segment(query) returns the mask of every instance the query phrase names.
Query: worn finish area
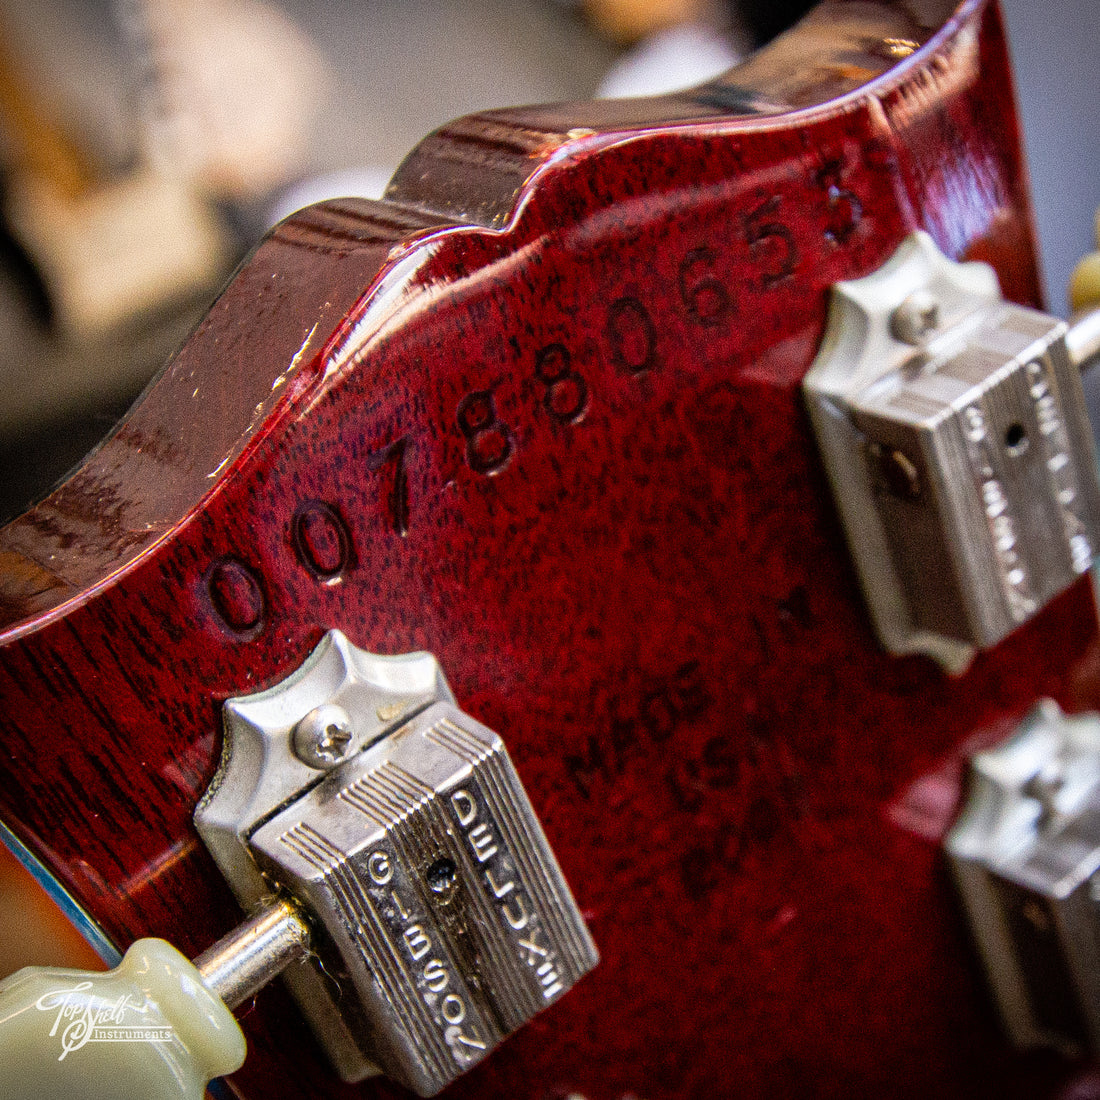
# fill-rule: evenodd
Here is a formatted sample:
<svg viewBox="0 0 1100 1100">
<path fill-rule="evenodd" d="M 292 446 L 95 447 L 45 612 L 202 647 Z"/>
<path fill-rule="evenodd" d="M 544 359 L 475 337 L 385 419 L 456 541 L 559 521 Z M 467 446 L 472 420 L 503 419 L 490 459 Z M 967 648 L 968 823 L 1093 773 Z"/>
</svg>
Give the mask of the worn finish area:
<svg viewBox="0 0 1100 1100">
<path fill-rule="evenodd" d="M 814 449 L 799 387 L 823 331 L 829 285 L 874 271 L 913 228 L 925 227 L 948 256 L 992 261 L 1010 298 L 1036 300 L 1033 247 L 1000 20 L 991 5 L 970 1 L 941 29 L 930 6 L 833 4 L 771 53 L 698 92 L 652 101 L 493 113 L 464 121 L 427 140 L 396 177 L 387 202 L 333 202 L 294 216 L 262 245 L 129 419 L 66 485 L 0 534 L 5 633 L 0 658 L 0 815 L 121 945 L 156 934 L 194 955 L 241 918 L 191 820 L 221 756 L 221 702 L 285 678 L 332 627 L 379 654 L 425 649 L 437 655 L 462 708 L 502 735 L 603 957 L 597 969 L 446 1094 L 538 1100 L 813 1095 L 1055 1096 L 1079 1072 L 1051 1056 L 1011 1054 L 997 1030 L 937 848 L 957 804 L 964 751 L 1002 735 L 1043 694 L 1070 710 L 1099 705 L 1096 611 L 1085 580 L 955 679 L 924 658 L 890 659 L 876 646 Z M 396 1085 L 338 1085 L 282 988 L 270 987 L 243 1017 L 252 1053 L 231 1084 L 242 1097 L 399 1096 Z"/>
</svg>

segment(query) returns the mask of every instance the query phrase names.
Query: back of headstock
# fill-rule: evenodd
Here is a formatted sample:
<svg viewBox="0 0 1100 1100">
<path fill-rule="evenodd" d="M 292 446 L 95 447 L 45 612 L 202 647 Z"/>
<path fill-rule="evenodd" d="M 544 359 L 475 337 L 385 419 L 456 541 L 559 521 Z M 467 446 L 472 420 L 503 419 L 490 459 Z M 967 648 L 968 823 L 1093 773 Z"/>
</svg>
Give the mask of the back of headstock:
<svg viewBox="0 0 1100 1100">
<path fill-rule="evenodd" d="M 195 831 L 191 815 L 219 766 L 222 702 L 286 678 L 332 627 L 374 653 L 434 652 L 463 708 L 503 735 L 603 956 L 592 975 L 451 1090 L 455 1096 L 690 1097 L 731 1093 L 1022 1095 L 1055 1087 L 1069 1072 L 1048 1057 L 1009 1055 L 992 1022 L 937 849 L 958 800 L 964 751 L 1003 732 L 1042 695 L 1073 709 L 1096 702 L 1096 612 L 1085 580 L 956 678 L 925 658 L 886 656 L 872 635 L 817 455 L 799 387 L 823 334 L 830 286 L 877 270 L 914 228 L 926 228 L 948 256 L 991 261 L 1009 298 L 1033 303 L 1039 292 L 1000 18 L 989 3 L 854 5 L 835 2 L 724 80 L 671 98 L 492 112 L 447 126 L 412 153 L 381 203 L 345 199 L 299 213 L 271 233 L 121 428 L 55 493 L 0 533 L 0 600 L 7 616 L 0 666 L 0 815 L 118 944 L 157 934 L 194 954 L 238 922 L 239 908 Z M 263 992 L 245 1021 L 253 1054 L 233 1083 L 241 1096 L 390 1095 L 391 1085 L 339 1086 L 280 988 Z"/>
</svg>

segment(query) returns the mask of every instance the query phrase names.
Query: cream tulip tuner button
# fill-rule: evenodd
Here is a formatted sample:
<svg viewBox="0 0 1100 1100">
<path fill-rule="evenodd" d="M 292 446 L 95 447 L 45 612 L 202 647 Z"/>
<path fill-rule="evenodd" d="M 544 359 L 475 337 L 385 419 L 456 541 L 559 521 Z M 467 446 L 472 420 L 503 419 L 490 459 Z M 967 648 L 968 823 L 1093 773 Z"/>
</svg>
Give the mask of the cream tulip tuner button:
<svg viewBox="0 0 1100 1100">
<path fill-rule="evenodd" d="M 0 1100 L 69 1100 L 77 1095 L 85 1100 L 160 1100 L 201 1099 L 210 1079 L 235 1071 L 245 1059 L 245 1038 L 228 1008 L 206 985 L 198 968 L 163 940 L 145 939 L 134 942 L 117 968 L 106 973 L 27 967 L 0 982 Z"/>
</svg>

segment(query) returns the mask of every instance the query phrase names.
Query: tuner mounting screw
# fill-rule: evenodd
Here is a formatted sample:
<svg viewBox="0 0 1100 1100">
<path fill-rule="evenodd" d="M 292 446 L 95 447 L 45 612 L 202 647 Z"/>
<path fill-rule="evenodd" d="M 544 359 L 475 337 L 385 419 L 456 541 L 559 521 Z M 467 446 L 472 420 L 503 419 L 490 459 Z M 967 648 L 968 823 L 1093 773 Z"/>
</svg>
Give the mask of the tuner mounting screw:
<svg viewBox="0 0 1100 1100">
<path fill-rule="evenodd" d="M 890 329 L 895 338 L 904 343 L 915 346 L 919 345 L 927 335 L 939 326 L 939 302 L 929 290 L 921 288 L 909 294 L 893 312 L 890 318 Z"/>
<path fill-rule="evenodd" d="M 357 749 L 357 738 L 349 715 L 343 708 L 333 704 L 324 704 L 315 708 L 299 721 L 293 732 L 293 749 L 299 759 L 311 767 L 322 770 L 328 770 L 346 759 Z"/>
<path fill-rule="evenodd" d="M 1040 823 L 1044 823 L 1055 816 L 1057 809 L 1057 796 L 1066 784 L 1066 778 L 1058 761 L 1050 760 L 1023 785 L 1022 793 L 1037 800 L 1042 808 L 1042 817 Z"/>
</svg>

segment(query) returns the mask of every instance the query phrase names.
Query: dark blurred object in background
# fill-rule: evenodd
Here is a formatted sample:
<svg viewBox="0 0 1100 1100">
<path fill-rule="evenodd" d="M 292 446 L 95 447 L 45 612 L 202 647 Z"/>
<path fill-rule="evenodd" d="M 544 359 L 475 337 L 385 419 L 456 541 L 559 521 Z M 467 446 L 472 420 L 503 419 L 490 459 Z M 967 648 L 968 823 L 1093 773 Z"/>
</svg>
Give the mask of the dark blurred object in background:
<svg viewBox="0 0 1100 1100">
<path fill-rule="evenodd" d="M 790 27 L 815 5 L 813 0 L 758 0 L 755 3 L 736 4 L 739 19 L 750 36 L 754 47 L 759 47 Z"/>
</svg>

